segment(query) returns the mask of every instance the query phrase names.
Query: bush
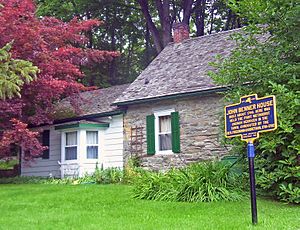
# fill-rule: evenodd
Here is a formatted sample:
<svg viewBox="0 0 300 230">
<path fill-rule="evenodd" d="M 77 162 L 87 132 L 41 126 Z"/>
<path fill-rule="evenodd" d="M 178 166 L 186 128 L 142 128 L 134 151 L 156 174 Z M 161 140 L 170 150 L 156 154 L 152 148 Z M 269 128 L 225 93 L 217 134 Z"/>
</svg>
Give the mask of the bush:
<svg viewBox="0 0 300 230">
<path fill-rule="evenodd" d="M 121 183 L 123 180 L 123 170 L 118 168 L 108 168 L 104 170 L 100 169 L 96 169 L 92 177 L 94 178 L 96 183 L 101 184 L 110 184 Z"/>
<path fill-rule="evenodd" d="M 226 103 L 238 102 L 241 96 L 256 93 L 260 97 L 271 95 L 275 95 L 278 126 L 276 131 L 260 135 L 259 139 L 255 141 L 256 148 L 257 184 L 259 189 L 265 193 L 285 202 L 299 203 L 300 177 L 300 118 L 299 114 L 300 106 L 299 53 L 300 39 L 299 35 L 300 21 L 300 6 L 296 0 L 275 0 L 271 1 L 251 0 L 232 0 L 228 2 L 232 10 L 241 17 L 247 18 L 249 25 L 245 27 L 242 34 L 233 36 L 237 42 L 237 46 L 227 58 L 218 58 L 214 65 L 218 70 L 210 73 L 216 84 L 230 86 L 228 91 L 224 92 Z M 226 143 L 231 143 L 236 148 L 241 149 L 244 155 L 246 146 L 238 138 Z"/>
<path fill-rule="evenodd" d="M 230 172 L 230 166 L 222 164 L 218 162 L 202 162 L 200 163 L 194 164 L 182 169 L 173 169 L 165 173 L 144 171 L 141 171 L 134 183 L 133 193 L 135 198 L 153 200 L 177 201 L 192 202 L 207 202 L 224 200 L 227 201 L 233 201 L 240 200 L 243 192 L 240 188 L 236 175 Z"/>
<path fill-rule="evenodd" d="M 46 179 L 45 178 L 37 177 L 32 177 L 28 176 L 24 177 L 22 176 L 16 176 L 18 177 L 1 178 L 0 179 L 0 184 L 39 184 L 43 183 Z"/>
<path fill-rule="evenodd" d="M 61 178 L 63 179 L 53 178 L 38 177 L 28 176 L 23 176 L 8 178 L 1 178 L 0 180 L 0 184 L 74 184 L 72 185 L 81 184 L 96 184 L 94 183 L 103 184 L 108 184 L 119 183 L 123 182 L 123 172 L 121 169 L 117 168 L 108 168 L 104 170 L 102 169 L 96 169 L 96 170 L 92 175 L 88 175 L 88 174 L 82 177 L 78 178 Z"/>
<path fill-rule="evenodd" d="M 127 162 L 124 169 L 124 175 L 123 182 L 127 184 L 133 184 L 135 180 L 143 169 L 140 168 L 140 161 L 138 157 L 131 157 Z"/>
<path fill-rule="evenodd" d="M 15 165 L 19 163 L 19 161 L 15 159 L 11 160 L 4 161 L 6 160 L 0 160 L 0 169 L 6 170 L 9 169 L 13 169 Z"/>
</svg>

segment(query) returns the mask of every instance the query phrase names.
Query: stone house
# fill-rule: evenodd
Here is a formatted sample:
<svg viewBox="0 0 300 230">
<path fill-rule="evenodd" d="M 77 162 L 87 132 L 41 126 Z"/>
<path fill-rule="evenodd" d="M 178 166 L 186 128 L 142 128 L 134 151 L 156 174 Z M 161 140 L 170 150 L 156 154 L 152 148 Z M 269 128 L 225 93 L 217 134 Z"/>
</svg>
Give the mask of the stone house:
<svg viewBox="0 0 300 230">
<path fill-rule="evenodd" d="M 225 87 L 215 85 L 208 75 L 209 70 L 214 70 L 209 63 L 214 61 L 217 54 L 227 57 L 235 46 L 234 41 L 229 37 L 238 30 L 227 31 L 195 38 L 189 38 L 189 32 L 187 27 L 183 25 L 176 25 L 174 32 L 174 42 L 167 45 L 164 49 L 137 78 L 134 83 L 81 93 L 82 100 L 79 105 L 80 113 L 75 116 L 74 110 L 70 115 L 72 107 L 68 101 L 61 103 L 62 107 L 58 111 L 63 114 L 67 111 L 67 118 L 58 120 L 52 125 L 43 127 L 42 143 L 50 148 L 29 167 L 25 167 L 27 162 L 22 162 L 21 175 L 32 176 L 47 176 L 51 175 L 56 177 L 79 176 L 93 172 L 97 166 L 105 168 L 112 167 L 122 168 L 127 160 L 133 156 L 138 156 L 144 168 L 156 170 L 164 170 L 174 167 L 179 167 L 196 161 L 221 158 L 228 153 L 227 149 L 220 144 L 220 116 L 223 109 L 222 96 L 219 92 L 226 91 Z"/>
<path fill-rule="evenodd" d="M 178 25 L 174 32 L 174 42 L 167 45 L 164 49 L 123 93 L 113 104 L 127 111 L 124 117 L 124 160 L 131 156 L 139 156 L 143 167 L 156 170 L 163 170 L 201 160 L 221 158 L 229 152 L 220 143 L 220 117 L 223 107 L 221 92 L 227 89 L 216 85 L 208 75 L 208 71 L 213 70 L 209 63 L 215 60 L 215 56 L 219 54 L 225 57 L 229 55 L 235 44 L 229 37 L 236 31 L 228 31 L 195 38 L 189 38 L 188 28 Z"/>
</svg>

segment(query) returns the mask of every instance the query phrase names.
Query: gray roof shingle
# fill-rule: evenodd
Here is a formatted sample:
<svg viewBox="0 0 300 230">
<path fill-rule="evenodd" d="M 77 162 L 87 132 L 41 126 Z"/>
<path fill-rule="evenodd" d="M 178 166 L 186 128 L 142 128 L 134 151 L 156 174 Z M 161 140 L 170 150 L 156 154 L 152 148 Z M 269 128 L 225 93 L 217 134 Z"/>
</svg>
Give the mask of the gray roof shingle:
<svg viewBox="0 0 300 230">
<path fill-rule="evenodd" d="M 137 78 L 122 94 L 114 103 L 117 104 L 158 97 L 193 92 L 208 90 L 218 87 L 214 84 L 212 80 L 207 74 L 209 70 L 214 70 L 208 63 L 215 60 L 215 56 L 219 54 L 225 57 L 229 55 L 232 50 L 235 46 L 235 42 L 229 38 L 235 32 L 240 31 L 240 29 L 227 31 L 186 40 L 180 43 L 171 43 L 164 48 L 164 49 Z"/>
<path fill-rule="evenodd" d="M 111 105 L 122 92 L 130 85 L 128 84 L 121 85 L 113 86 L 112 87 L 89 91 L 80 93 L 79 97 L 75 97 L 77 110 L 71 105 L 70 101 L 75 99 L 67 98 L 61 101 L 57 106 L 56 112 L 57 116 L 60 119 L 73 117 L 104 113 L 111 112 L 117 110 L 117 106 Z"/>
</svg>

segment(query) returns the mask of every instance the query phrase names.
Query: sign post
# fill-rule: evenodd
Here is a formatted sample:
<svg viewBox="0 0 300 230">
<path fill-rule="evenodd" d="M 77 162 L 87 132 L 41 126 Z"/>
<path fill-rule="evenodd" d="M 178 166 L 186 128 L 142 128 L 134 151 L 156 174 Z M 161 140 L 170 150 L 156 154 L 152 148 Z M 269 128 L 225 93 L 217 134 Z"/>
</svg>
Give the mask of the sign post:
<svg viewBox="0 0 300 230">
<path fill-rule="evenodd" d="M 249 141 L 248 144 L 247 148 L 248 156 L 250 181 L 251 202 L 252 223 L 255 224 L 257 224 L 257 211 L 256 198 L 255 179 L 254 163 L 255 151 L 253 141 Z"/>
<path fill-rule="evenodd" d="M 256 197 L 255 180 L 254 161 L 255 155 L 254 140 L 259 138 L 259 133 L 263 132 L 274 131 L 277 127 L 276 108 L 276 104 L 275 97 L 273 95 L 261 98 L 258 98 L 256 94 L 240 97 L 240 103 L 229 105 L 224 107 L 225 113 L 225 136 L 229 138 L 237 136 L 241 136 L 241 140 L 248 142 L 247 151 L 249 166 L 250 186 L 251 198 L 251 203 L 252 223 L 257 225 L 257 212 Z"/>
</svg>

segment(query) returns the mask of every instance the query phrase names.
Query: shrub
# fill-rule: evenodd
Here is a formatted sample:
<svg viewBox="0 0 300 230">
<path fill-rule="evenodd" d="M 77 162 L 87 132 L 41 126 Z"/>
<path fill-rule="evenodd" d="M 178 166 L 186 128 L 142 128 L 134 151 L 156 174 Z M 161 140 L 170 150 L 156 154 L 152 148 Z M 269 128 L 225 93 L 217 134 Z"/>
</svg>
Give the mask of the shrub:
<svg viewBox="0 0 300 230">
<path fill-rule="evenodd" d="M 232 10 L 241 17 L 245 17 L 249 23 L 242 33 L 234 36 L 237 43 L 236 49 L 232 51 L 230 56 L 226 58 L 218 58 L 214 65 L 218 70 L 210 73 L 216 84 L 230 86 L 228 91 L 224 92 L 226 103 L 238 102 L 241 96 L 257 93 L 259 97 L 270 95 L 276 95 L 276 107 L 278 123 L 277 131 L 263 134 L 255 142 L 256 147 L 257 185 L 262 191 L 283 201 L 297 201 L 298 192 L 300 188 L 300 118 L 299 114 L 300 108 L 299 51 L 300 6 L 297 1 L 289 0 L 260 1 L 256 0 L 232 0 L 228 2 Z M 247 147 L 238 138 L 226 143 L 231 143 L 237 148 Z M 244 148 L 241 153 L 246 153 Z"/>
<path fill-rule="evenodd" d="M 108 168 L 104 170 L 102 169 L 96 169 L 96 171 L 91 175 L 86 174 L 85 176 L 78 178 L 61 178 L 63 179 L 53 178 L 38 177 L 28 176 L 23 176 L 8 178 L 1 178 L 0 180 L 0 184 L 74 184 L 72 185 L 81 184 L 92 184 L 96 183 L 100 184 L 104 184 L 121 183 L 123 180 L 123 172 L 121 169 L 117 168 Z"/>
<path fill-rule="evenodd" d="M 108 184 L 121 183 L 123 180 L 123 170 L 118 168 L 108 168 L 106 169 L 96 169 L 96 170 L 93 175 L 93 176 L 95 179 L 96 183 L 101 184 Z"/>
<path fill-rule="evenodd" d="M 3 170 L 9 169 L 13 169 L 15 165 L 19 163 L 18 160 L 14 159 L 13 160 L 9 160 L 5 161 L 6 160 L 0 160 L 0 169 L 5 169 Z"/>
<path fill-rule="evenodd" d="M 224 200 L 227 201 L 233 201 L 241 199 L 241 195 L 242 191 L 238 185 L 236 175 L 230 172 L 230 166 L 222 164 L 218 162 L 202 162 L 200 163 L 194 164 L 182 169 L 173 169 L 165 173 L 158 172 L 140 171 L 138 178 L 134 182 L 133 194 L 135 198 L 154 200 L 176 201 L 193 202 L 207 202 Z"/>
<path fill-rule="evenodd" d="M 124 169 L 124 175 L 123 182 L 129 184 L 133 184 L 135 179 L 137 178 L 141 170 L 142 171 L 144 170 L 139 167 L 140 165 L 140 161 L 138 157 L 131 157 L 127 162 Z"/>
<path fill-rule="evenodd" d="M 18 177 L 0 178 L 0 184 L 28 184 L 32 182 L 34 183 L 38 183 L 38 180 L 39 182 L 41 178 L 33 177 L 22 177 L 18 176 Z"/>
</svg>

